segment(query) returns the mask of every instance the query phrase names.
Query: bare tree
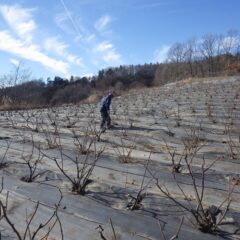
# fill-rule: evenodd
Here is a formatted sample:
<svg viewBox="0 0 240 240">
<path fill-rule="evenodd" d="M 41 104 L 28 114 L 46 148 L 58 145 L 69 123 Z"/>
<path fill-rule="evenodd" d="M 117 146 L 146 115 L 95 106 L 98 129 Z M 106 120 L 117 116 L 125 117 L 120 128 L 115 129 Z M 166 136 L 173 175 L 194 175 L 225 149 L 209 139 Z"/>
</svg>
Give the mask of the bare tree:
<svg viewBox="0 0 240 240">
<path fill-rule="evenodd" d="M 197 47 L 196 40 L 195 38 L 191 38 L 193 39 L 189 39 L 186 43 L 185 47 L 184 58 L 187 63 L 189 67 L 190 76 L 192 77 L 196 75 L 196 69 L 194 69 L 194 64 L 196 56 Z"/>
<path fill-rule="evenodd" d="M 227 55 L 233 54 L 236 53 L 236 50 L 235 50 L 238 45 L 238 31 L 233 29 L 232 29 L 227 32 L 227 36 L 223 39 L 223 53 Z M 230 62 L 227 63 L 230 64 Z"/>
<path fill-rule="evenodd" d="M 182 62 L 184 58 L 184 44 L 177 42 L 169 49 L 168 54 L 168 58 L 169 62 L 170 62 L 175 65 L 175 70 L 173 78 L 178 80 L 180 75 L 180 65 Z"/>
<path fill-rule="evenodd" d="M 16 86 L 17 84 L 25 82 L 29 80 L 31 75 L 31 73 L 29 69 L 25 67 L 23 62 L 20 61 L 19 63 L 13 64 L 13 68 L 9 75 L 8 74 L 7 80 L 8 80 L 7 84 L 11 86 Z"/>
<path fill-rule="evenodd" d="M 217 43 L 217 39 L 216 35 L 212 34 L 207 34 L 203 36 L 201 43 L 199 46 L 199 50 L 202 55 L 203 59 L 206 59 L 208 63 L 208 74 L 210 74 L 210 75 L 215 71 L 215 67 L 214 58 L 216 55 Z"/>
</svg>

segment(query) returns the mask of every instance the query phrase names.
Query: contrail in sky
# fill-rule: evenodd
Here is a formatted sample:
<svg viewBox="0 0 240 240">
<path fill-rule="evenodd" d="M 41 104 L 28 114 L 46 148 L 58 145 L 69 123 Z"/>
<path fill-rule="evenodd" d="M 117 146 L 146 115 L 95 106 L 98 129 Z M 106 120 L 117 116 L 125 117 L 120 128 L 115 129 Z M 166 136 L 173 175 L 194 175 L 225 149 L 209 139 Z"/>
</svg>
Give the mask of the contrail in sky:
<svg viewBox="0 0 240 240">
<path fill-rule="evenodd" d="M 67 15 L 73 26 L 78 35 L 81 37 L 82 34 L 81 33 L 76 23 L 72 17 L 70 12 L 67 7 L 64 1 L 65 0 L 60 0 L 63 7 L 67 14 Z"/>
</svg>

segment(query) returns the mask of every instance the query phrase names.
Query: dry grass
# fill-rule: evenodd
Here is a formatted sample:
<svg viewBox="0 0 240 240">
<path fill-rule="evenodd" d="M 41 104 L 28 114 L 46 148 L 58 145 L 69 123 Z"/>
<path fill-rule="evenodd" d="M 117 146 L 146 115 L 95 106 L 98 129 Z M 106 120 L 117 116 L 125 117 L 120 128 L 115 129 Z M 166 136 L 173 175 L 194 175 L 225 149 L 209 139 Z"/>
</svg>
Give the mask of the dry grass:
<svg viewBox="0 0 240 240">
<path fill-rule="evenodd" d="M 176 85 L 177 87 L 181 87 L 188 84 L 191 85 L 193 81 L 193 78 L 191 77 L 188 78 L 177 82 Z"/>
<path fill-rule="evenodd" d="M 36 105 L 35 107 L 32 103 L 26 102 L 17 102 L 13 101 L 10 97 L 3 97 L 0 103 L 0 110 L 4 111 L 5 110 L 11 110 L 28 109 L 32 109 L 36 107 Z"/>
<path fill-rule="evenodd" d="M 96 93 L 91 95 L 90 96 L 82 102 L 86 103 L 91 104 L 99 102 L 99 101 L 101 98 L 101 97 L 100 93 Z"/>
<path fill-rule="evenodd" d="M 3 97 L 1 101 L 0 108 L 0 110 L 4 110 L 10 108 L 10 107 L 13 103 L 12 99 L 9 97 Z"/>
</svg>

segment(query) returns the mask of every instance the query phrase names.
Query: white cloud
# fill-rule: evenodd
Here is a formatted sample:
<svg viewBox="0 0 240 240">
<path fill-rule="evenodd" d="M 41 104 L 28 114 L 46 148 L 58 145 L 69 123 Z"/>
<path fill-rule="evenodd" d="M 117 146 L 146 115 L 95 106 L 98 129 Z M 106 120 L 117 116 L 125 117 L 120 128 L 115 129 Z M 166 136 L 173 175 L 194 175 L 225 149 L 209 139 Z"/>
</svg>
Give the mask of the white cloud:
<svg viewBox="0 0 240 240">
<path fill-rule="evenodd" d="M 0 12 L 7 23 L 10 27 L 20 38 L 25 39 L 25 41 L 30 42 L 32 39 L 34 30 L 36 29 L 36 25 L 34 20 L 33 19 L 32 14 L 34 10 L 35 9 L 25 9 L 18 5 L 9 6 L 7 5 L 0 5 Z"/>
<path fill-rule="evenodd" d="M 87 73 L 82 73 L 82 76 L 85 77 L 90 77 L 94 76 L 94 73 L 86 72 Z"/>
<path fill-rule="evenodd" d="M 107 15 L 105 15 L 103 16 L 95 22 L 94 27 L 95 25 L 96 30 L 100 32 L 105 30 L 107 26 L 111 21 L 111 17 Z"/>
<path fill-rule="evenodd" d="M 18 66 L 20 63 L 21 62 L 17 60 L 12 58 L 11 60 L 10 58 L 10 61 L 13 65 Z"/>
<path fill-rule="evenodd" d="M 64 58 L 70 63 L 80 66 L 83 66 L 82 59 L 72 54 L 68 53 L 67 49 L 68 49 L 69 46 L 66 44 L 60 41 L 59 41 L 57 37 L 49 37 L 51 38 L 47 38 L 44 43 L 44 46 L 46 50 L 51 51 L 60 56 Z"/>
<path fill-rule="evenodd" d="M 44 46 L 47 51 L 49 51 L 49 50 L 57 54 L 58 55 L 63 55 L 68 47 L 68 45 L 64 44 L 65 43 L 59 41 L 57 38 L 58 37 L 49 37 L 51 38 L 47 38 L 44 42 Z"/>
<path fill-rule="evenodd" d="M 95 52 L 101 52 L 112 49 L 113 47 L 114 46 L 110 43 L 105 41 L 103 42 L 102 42 L 98 44 L 97 45 L 93 50 Z"/>
<path fill-rule="evenodd" d="M 86 42 L 90 42 L 95 39 L 95 34 L 90 34 L 92 35 L 87 36 L 85 39 Z"/>
<path fill-rule="evenodd" d="M 119 62 L 121 57 L 120 56 L 119 54 L 114 51 L 116 50 L 112 50 L 108 51 L 104 56 L 103 54 L 103 58 L 106 62 L 110 63 L 115 62 Z"/>
<path fill-rule="evenodd" d="M 85 68 L 82 58 L 78 56 L 76 52 L 71 53 L 71 47 L 66 42 L 62 41 L 62 37 L 50 37 L 43 39 L 38 39 L 35 37 L 37 26 L 33 15 L 36 10 L 35 8 L 24 8 L 18 4 L 12 5 L 6 5 L 0 4 L 0 12 L 8 26 L 5 31 L 0 31 L 0 50 L 13 54 L 14 54 L 16 59 L 12 58 L 11 62 L 17 64 L 16 60 L 18 57 L 37 62 L 48 68 L 56 74 L 69 74 L 69 70 L 72 65 L 76 65 Z M 63 7 L 64 12 L 55 17 L 55 21 L 59 27 L 66 32 L 74 36 L 73 41 L 77 42 L 81 41 L 81 49 L 91 55 L 93 59 L 88 61 L 93 61 L 95 58 L 101 64 L 119 64 L 121 61 L 121 57 L 111 42 L 107 40 L 99 43 L 99 33 L 107 35 L 111 32 L 108 28 L 112 20 L 112 18 L 108 15 L 104 15 L 95 22 L 94 27 L 97 29 L 98 33 L 94 33 L 80 24 L 81 23 L 80 18 L 75 17 L 71 11 L 67 7 L 64 0 L 60 0 Z M 98 41 L 98 43 L 95 47 L 92 45 Z M 61 60 L 56 59 L 58 55 Z M 34 42 L 38 40 L 38 44 Z"/>
<path fill-rule="evenodd" d="M 95 53 L 99 53 L 102 60 L 103 59 L 106 63 L 111 64 L 116 63 L 120 63 L 121 59 L 121 58 L 120 54 L 117 53 L 112 43 L 111 43 L 107 41 L 104 41 L 98 44 L 93 48 L 93 52 Z"/>
<path fill-rule="evenodd" d="M 42 52 L 41 51 L 39 46 L 32 44 L 27 44 L 20 40 L 13 37 L 6 31 L 1 31 L 0 34 L 0 50 L 8 52 L 16 55 L 29 60 L 37 62 L 52 70 L 54 73 L 68 74 L 69 67 L 68 63 L 51 58 Z"/>
<path fill-rule="evenodd" d="M 92 52 L 93 54 L 91 61 L 94 62 L 98 59 L 97 61 L 100 62 L 100 60 L 105 63 L 110 64 L 117 64 L 121 62 L 121 56 L 116 50 L 113 45 L 110 41 L 103 41 L 92 47 L 92 43 L 100 41 L 98 39 L 98 34 L 104 35 L 108 35 L 113 32 L 108 28 L 109 24 L 112 22 L 112 18 L 108 15 L 104 15 L 97 20 L 94 24 L 95 29 L 99 32 L 95 35 L 94 33 L 90 32 L 79 23 L 68 8 L 67 7 L 64 0 L 60 0 L 64 10 L 64 14 L 61 14 L 56 17 L 55 20 L 59 27 L 63 28 L 67 22 L 71 23 L 76 35 L 74 39 L 75 42 L 81 42 L 81 47 L 85 48 L 86 52 Z M 65 57 L 68 61 L 75 64 L 82 65 L 82 60 L 71 54 L 66 54 L 66 50 L 65 45 L 57 44 L 55 41 L 53 48 L 59 52 L 62 49 L 64 53 Z"/>
<path fill-rule="evenodd" d="M 154 52 L 154 62 L 158 62 L 160 63 L 164 62 L 167 58 L 167 55 L 170 48 L 170 47 L 171 46 L 165 45 L 161 47 Z"/>
<path fill-rule="evenodd" d="M 66 56 L 66 60 L 69 62 L 79 66 L 83 67 L 84 63 L 83 65 L 82 59 L 76 56 L 71 54 L 67 54 Z"/>
</svg>

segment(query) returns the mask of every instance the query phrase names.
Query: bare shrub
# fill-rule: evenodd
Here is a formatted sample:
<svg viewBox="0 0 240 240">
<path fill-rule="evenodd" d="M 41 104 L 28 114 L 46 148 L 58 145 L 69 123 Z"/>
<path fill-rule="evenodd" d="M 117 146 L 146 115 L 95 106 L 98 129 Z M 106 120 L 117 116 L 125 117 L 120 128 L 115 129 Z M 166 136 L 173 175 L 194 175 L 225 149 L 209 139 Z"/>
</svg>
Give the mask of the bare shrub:
<svg viewBox="0 0 240 240">
<path fill-rule="evenodd" d="M 104 236 L 104 227 L 103 229 L 102 225 L 100 225 L 95 229 L 97 229 L 100 236 L 102 240 L 107 240 L 109 239 Z M 115 229 L 112 222 L 111 217 L 109 221 L 110 221 L 110 222 L 112 233 L 112 235 L 111 240 L 116 240 L 118 239 L 116 234 Z"/>
<path fill-rule="evenodd" d="M 67 157 L 70 161 L 72 161 L 76 168 L 75 172 L 75 176 L 71 176 L 64 167 L 63 164 L 64 159 L 62 157 L 60 161 L 55 158 L 54 160 L 58 168 L 71 183 L 72 185 L 72 192 L 75 192 L 81 195 L 84 195 L 86 191 L 85 190 L 88 184 L 91 182 L 90 177 L 96 165 L 96 164 L 104 150 L 104 148 L 97 150 L 97 147 L 95 142 L 94 142 L 93 158 L 91 161 L 91 158 L 90 149 L 87 150 L 87 153 L 82 161 L 81 160 L 81 154 L 80 156 L 79 152 L 75 158 L 68 156 L 61 151 L 61 156 L 63 156 Z"/>
<path fill-rule="evenodd" d="M 56 148 L 60 154 L 60 159 L 49 155 L 45 153 L 41 150 L 42 154 L 46 157 L 53 160 L 60 171 L 72 185 L 71 191 L 84 196 L 86 187 L 91 181 L 90 178 L 95 167 L 97 162 L 104 151 L 106 146 L 98 147 L 95 138 L 87 138 L 87 142 L 81 142 L 80 138 L 74 138 L 73 143 L 75 140 L 75 147 L 74 152 L 73 150 L 74 155 L 68 154 L 65 152 L 61 143 L 61 138 L 59 134 L 59 142 L 56 147 Z M 73 175 L 65 167 L 65 163 L 68 159 L 73 165 Z M 84 136 L 88 137 L 88 129 Z"/>
<path fill-rule="evenodd" d="M 180 105 L 181 104 L 177 103 L 177 112 L 174 112 L 176 124 L 176 127 L 180 127 L 180 123 L 182 119 L 181 120 L 180 111 Z"/>
<path fill-rule="evenodd" d="M 180 230 L 181 230 L 184 219 L 184 217 L 182 217 L 180 221 L 179 225 L 176 231 L 176 235 L 175 233 L 169 240 L 174 240 L 179 238 Z M 164 233 L 164 228 L 158 220 L 158 223 L 160 230 L 162 238 L 162 240 L 167 240 L 167 238 Z"/>
<path fill-rule="evenodd" d="M 127 125 L 130 129 L 133 128 L 133 124 L 134 120 L 131 118 L 130 114 L 130 110 L 128 105 L 124 107 L 123 112 L 124 120 Z"/>
<path fill-rule="evenodd" d="M 141 203 L 145 197 L 146 195 L 146 191 L 151 180 L 144 186 L 144 183 L 146 175 L 148 168 L 149 163 L 151 155 L 151 152 L 150 152 L 145 168 L 144 174 L 142 180 L 139 191 L 138 192 L 136 196 L 136 197 L 129 195 L 129 196 L 131 199 L 127 206 L 127 209 L 132 211 L 135 210 L 139 209 L 141 207 Z"/>
<path fill-rule="evenodd" d="M 194 193 L 194 198 L 190 199 L 186 192 L 183 188 L 183 184 L 179 182 L 175 172 L 172 172 L 175 182 L 184 200 L 177 199 L 165 186 L 160 184 L 158 179 L 156 179 L 156 184 L 161 193 L 171 200 L 180 207 L 187 211 L 189 213 L 191 213 L 195 220 L 195 222 L 200 230 L 203 232 L 213 233 L 217 231 L 218 227 L 222 222 L 228 211 L 231 203 L 231 197 L 233 193 L 235 185 L 229 184 L 229 190 L 227 196 L 219 206 L 205 206 L 207 205 L 204 200 L 205 192 L 205 185 L 206 173 L 213 165 L 219 158 L 214 161 L 208 166 L 206 166 L 205 159 L 203 156 L 201 163 L 201 173 L 200 186 L 198 186 L 197 179 L 195 175 L 193 165 L 193 161 L 200 147 L 198 139 L 193 133 L 193 139 L 187 143 L 183 142 L 185 147 L 183 151 L 184 153 L 183 161 L 188 171 L 186 175 L 190 178 L 192 189 Z M 221 212 L 222 216 L 217 220 L 217 217 Z M 222 209 L 225 207 L 225 210 Z"/>
<path fill-rule="evenodd" d="M 57 114 L 52 109 L 53 114 L 48 113 L 47 115 L 49 123 L 44 123 L 42 119 L 41 125 L 40 123 L 39 126 L 39 130 L 44 134 L 47 145 L 49 149 L 53 149 L 58 147 L 60 142 L 60 134 L 57 121 Z"/>
<path fill-rule="evenodd" d="M 28 175 L 21 178 L 24 181 L 28 182 L 32 182 L 42 173 L 36 173 L 37 167 L 40 162 L 41 164 L 41 161 L 43 157 L 41 154 L 40 150 L 34 147 L 34 143 L 32 139 L 32 148 L 30 153 L 28 154 L 24 153 L 24 151 L 22 152 L 21 159 L 22 159 L 24 164 L 27 165 L 28 169 Z M 38 150 L 37 156 L 35 156 L 35 149 Z"/>
<path fill-rule="evenodd" d="M 18 240 L 27 240 L 27 239 L 31 240 L 42 239 L 40 240 L 48 239 L 51 233 L 57 224 L 59 225 L 62 240 L 64 239 L 62 225 L 60 220 L 58 214 L 59 207 L 62 199 L 62 194 L 60 190 L 60 198 L 58 202 L 55 206 L 52 215 L 47 219 L 43 222 L 41 222 L 38 226 L 34 226 L 34 220 L 37 216 L 37 212 L 39 211 L 39 206 L 42 204 L 38 201 L 32 213 L 30 214 L 26 214 L 25 223 L 26 221 L 25 228 L 23 229 L 19 229 L 17 225 L 10 217 L 8 211 L 9 192 L 7 192 L 5 201 L 0 200 L 0 220 L 5 221 L 15 235 Z M 2 183 L 0 191 L 1 194 L 3 190 L 3 177 L 2 179 Z"/>
<path fill-rule="evenodd" d="M 124 128 L 121 132 L 120 137 L 119 135 L 120 140 L 120 144 L 116 146 L 115 151 L 119 157 L 120 161 L 123 163 L 127 163 L 131 162 L 131 154 L 134 149 L 135 149 L 136 145 L 136 144 L 135 140 L 131 141 L 127 138 L 128 135 L 126 130 Z"/>
<path fill-rule="evenodd" d="M 193 173 L 192 166 L 187 163 L 187 166 L 189 170 L 189 176 L 191 177 L 192 185 L 194 193 L 194 198 L 190 199 L 184 191 L 181 185 L 176 181 L 176 183 L 183 196 L 185 203 L 177 199 L 169 192 L 167 188 L 159 184 L 158 178 L 157 181 L 157 186 L 164 195 L 186 211 L 192 214 L 196 221 L 198 227 L 202 232 L 206 232 L 211 233 L 215 232 L 220 224 L 221 224 L 229 209 L 231 201 L 231 196 L 235 187 L 230 185 L 229 190 L 227 196 L 222 203 L 218 206 L 213 205 L 211 206 L 205 207 L 204 199 L 205 181 L 205 175 L 206 171 L 205 166 L 205 160 L 202 166 L 202 180 L 201 178 L 202 184 L 199 190 L 196 183 L 196 179 Z M 196 209 L 190 201 L 193 200 L 196 204 Z M 217 218 L 220 213 L 222 214 L 221 218 L 217 220 Z M 225 203 L 225 210 L 222 209 Z"/>
<path fill-rule="evenodd" d="M 104 232 L 105 230 L 103 226 L 101 225 L 100 225 L 94 229 L 97 229 L 101 239 L 104 240 L 118 240 L 123 239 L 116 233 L 111 217 L 109 221 L 110 223 L 111 229 L 111 233 L 109 234 L 105 234 Z M 184 218 L 185 217 L 182 217 L 176 230 L 176 233 L 168 240 L 174 240 L 179 238 L 180 232 L 183 224 Z M 159 221 L 158 220 L 158 224 L 160 229 L 161 238 L 159 239 L 166 240 L 167 240 L 167 236 L 166 238 L 164 231 L 164 226 L 161 225 Z"/>
<path fill-rule="evenodd" d="M 72 128 L 77 124 L 78 120 L 76 119 L 74 119 L 67 115 L 66 118 L 66 123 L 67 121 L 66 126 L 68 128 Z"/>
<path fill-rule="evenodd" d="M 227 140 L 228 146 L 228 150 L 230 158 L 235 160 L 240 159 L 240 135 L 238 141 L 233 139 L 232 134 L 231 136 L 231 132 L 229 129 L 228 134 L 228 142 Z"/>
<path fill-rule="evenodd" d="M 8 111 L 6 115 L 6 119 L 8 123 L 9 122 L 10 123 L 12 128 L 15 129 L 17 129 L 17 120 L 14 116 L 14 113 L 12 111 Z"/>
<path fill-rule="evenodd" d="M 89 134 L 97 141 L 99 142 L 101 141 L 101 137 L 104 132 L 102 129 L 98 129 L 95 122 L 95 118 L 93 119 L 92 119 L 88 125 L 89 130 Z"/>
<path fill-rule="evenodd" d="M 91 149 L 91 147 L 94 142 L 89 133 L 88 128 L 83 134 L 82 136 L 77 135 L 74 131 L 73 133 L 74 135 L 74 139 L 73 141 L 74 145 L 76 148 L 77 152 L 78 152 L 83 155 L 86 155 L 90 153 Z"/>
<path fill-rule="evenodd" d="M 8 166 L 8 163 L 6 161 L 6 156 L 11 144 L 9 141 L 6 141 L 7 146 L 6 147 L 5 151 L 4 152 L 0 158 L 0 169 L 4 168 Z"/>
<path fill-rule="evenodd" d="M 214 116 L 213 111 L 212 100 L 211 100 L 207 102 L 206 105 L 206 114 L 209 119 L 210 120 L 214 123 L 217 123 L 216 117 Z M 211 94 L 210 97 L 212 98 Z"/>
<path fill-rule="evenodd" d="M 171 171 L 174 173 L 180 173 L 182 169 L 183 165 L 182 167 L 181 162 L 182 160 L 184 155 L 182 153 L 179 157 L 176 153 L 176 151 L 174 148 L 173 151 L 164 139 L 165 143 L 165 145 L 169 155 L 170 155 L 172 164 L 171 167 Z M 177 158 L 179 159 L 176 159 Z"/>
<path fill-rule="evenodd" d="M 88 115 L 89 120 L 88 124 L 87 131 L 86 131 L 88 135 L 95 139 L 95 140 L 99 142 L 101 141 L 101 138 L 102 134 L 106 131 L 105 127 L 104 129 L 99 128 L 97 125 L 99 122 L 97 121 L 98 117 L 97 112 L 96 114 L 96 109 L 93 108 L 93 106 L 90 106 L 90 111 Z"/>
<path fill-rule="evenodd" d="M 34 110 L 30 110 L 26 109 L 23 111 L 19 111 L 18 113 L 23 120 L 24 122 L 25 125 L 26 123 L 26 128 L 32 131 L 37 132 L 39 131 L 39 123 L 40 125 L 39 119 L 33 111 Z"/>
</svg>

